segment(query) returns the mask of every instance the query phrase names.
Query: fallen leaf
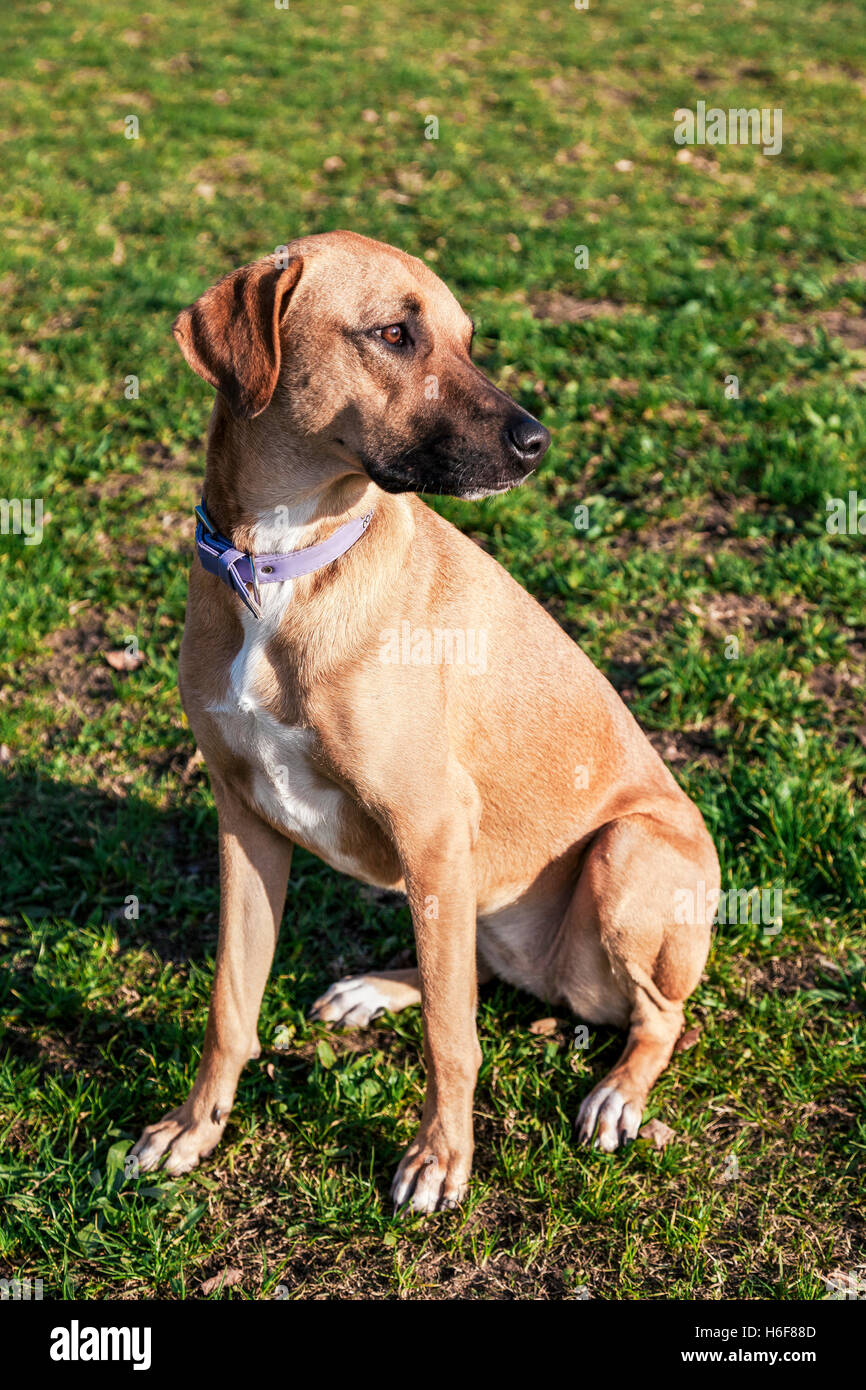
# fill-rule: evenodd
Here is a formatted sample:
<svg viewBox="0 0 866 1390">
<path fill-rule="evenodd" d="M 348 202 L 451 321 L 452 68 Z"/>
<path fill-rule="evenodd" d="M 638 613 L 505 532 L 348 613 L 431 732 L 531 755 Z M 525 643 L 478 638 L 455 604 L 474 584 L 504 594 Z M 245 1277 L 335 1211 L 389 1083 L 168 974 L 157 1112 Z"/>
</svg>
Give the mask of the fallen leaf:
<svg viewBox="0 0 866 1390">
<path fill-rule="evenodd" d="M 127 649 L 109 651 L 105 653 L 105 661 L 116 671 L 123 672 L 136 670 L 145 661 L 142 651 L 132 652 Z"/>
<path fill-rule="evenodd" d="M 194 752 L 189 758 L 181 774 L 181 779 L 184 784 L 188 785 L 194 776 L 198 768 L 204 765 L 204 759 L 200 749 L 196 748 Z"/>
<path fill-rule="evenodd" d="M 229 1267 L 219 1274 L 204 1281 L 201 1286 L 201 1293 L 206 1296 L 221 1287 L 226 1288 L 239 1283 L 243 1277 L 241 1269 L 234 1267 Z"/>
<path fill-rule="evenodd" d="M 322 166 L 323 170 L 328 173 L 339 171 L 345 167 L 345 161 L 338 155 L 332 155 L 325 159 Z"/>
<path fill-rule="evenodd" d="M 661 1150 L 676 1137 L 675 1131 L 658 1119 L 653 1119 L 641 1128 L 639 1132 L 639 1137 L 653 1142 L 656 1148 Z"/>
<path fill-rule="evenodd" d="M 535 1020 L 529 1026 L 529 1032 L 535 1035 L 544 1036 L 555 1034 L 562 1025 L 559 1019 L 552 1017 Z"/>
<path fill-rule="evenodd" d="M 687 1050 L 695 1045 L 699 1039 L 701 1034 L 701 1027 L 694 1027 L 683 1034 L 676 1043 L 674 1051 L 677 1053 Z"/>
</svg>

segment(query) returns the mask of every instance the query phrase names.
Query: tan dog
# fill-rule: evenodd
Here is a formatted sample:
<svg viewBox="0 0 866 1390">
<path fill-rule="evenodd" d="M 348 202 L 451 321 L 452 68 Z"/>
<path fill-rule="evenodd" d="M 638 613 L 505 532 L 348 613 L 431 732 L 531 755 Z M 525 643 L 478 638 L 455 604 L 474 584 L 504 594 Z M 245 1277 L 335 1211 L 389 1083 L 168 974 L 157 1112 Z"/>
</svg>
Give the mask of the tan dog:
<svg viewBox="0 0 866 1390">
<path fill-rule="evenodd" d="M 669 1060 L 706 958 L 719 873 L 716 853 L 697 808 L 682 792 L 608 682 L 548 615 L 494 560 L 419 500 L 420 491 L 477 497 L 509 488 L 531 473 L 550 441 L 546 431 L 489 382 L 470 360 L 472 324 L 446 287 L 423 263 L 395 249 L 344 231 L 294 241 L 282 263 L 271 256 L 228 275 L 180 315 L 173 331 L 190 366 L 219 390 L 210 424 L 204 496 L 211 519 L 239 551 L 278 554 L 317 544 L 349 520 L 373 512 L 367 532 L 341 557 L 302 578 L 261 588 L 261 618 L 195 561 L 179 668 L 183 703 L 210 770 L 218 812 L 222 895 L 215 980 L 202 1060 L 190 1096 L 180 1108 L 145 1130 L 135 1150 L 143 1167 L 183 1173 L 212 1151 L 223 1133 L 243 1063 L 258 1054 L 257 1018 L 283 911 L 293 842 L 364 882 L 408 893 L 419 966 L 334 983 L 315 1005 L 312 1017 L 343 1026 L 365 1026 L 378 1012 L 422 1004 L 428 1087 L 421 1125 L 393 1180 L 394 1201 L 422 1212 L 453 1206 L 465 1191 L 471 1165 L 473 1091 L 480 1059 L 475 1023 L 477 981 L 494 974 L 590 1021 L 629 1029 L 624 1056 L 580 1106 L 578 1134 L 607 1152 L 636 1135 L 650 1088 Z"/>
</svg>

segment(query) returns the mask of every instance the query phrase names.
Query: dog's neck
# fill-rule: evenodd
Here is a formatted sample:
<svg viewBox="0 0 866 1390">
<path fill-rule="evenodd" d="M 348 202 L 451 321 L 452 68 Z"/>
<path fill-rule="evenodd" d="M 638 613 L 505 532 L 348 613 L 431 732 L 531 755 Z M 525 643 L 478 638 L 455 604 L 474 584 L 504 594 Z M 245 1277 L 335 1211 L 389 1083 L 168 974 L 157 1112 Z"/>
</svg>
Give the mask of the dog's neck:
<svg viewBox="0 0 866 1390">
<path fill-rule="evenodd" d="M 349 520 L 395 499 L 387 498 L 338 446 L 317 447 L 277 432 L 263 419 L 236 420 L 218 397 L 210 421 L 203 495 L 208 512 L 218 529 L 238 550 L 256 553 L 285 553 L 317 543 Z"/>
</svg>

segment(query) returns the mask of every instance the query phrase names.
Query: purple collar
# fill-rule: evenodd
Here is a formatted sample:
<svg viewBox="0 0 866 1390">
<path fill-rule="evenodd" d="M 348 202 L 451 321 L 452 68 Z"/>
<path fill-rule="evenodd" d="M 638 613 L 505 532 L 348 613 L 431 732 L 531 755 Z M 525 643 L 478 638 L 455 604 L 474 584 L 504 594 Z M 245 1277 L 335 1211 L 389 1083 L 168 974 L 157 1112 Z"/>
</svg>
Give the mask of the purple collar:
<svg viewBox="0 0 866 1390">
<path fill-rule="evenodd" d="M 239 551 L 216 528 L 209 517 L 203 500 L 195 509 L 197 520 L 195 539 L 197 553 L 204 569 L 215 575 L 238 595 L 256 619 L 262 616 L 260 585 L 281 582 L 311 573 L 325 566 L 346 552 L 366 532 L 374 512 L 345 523 L 323 542 L 297 551 L 260 555 Z"/>
</svg>

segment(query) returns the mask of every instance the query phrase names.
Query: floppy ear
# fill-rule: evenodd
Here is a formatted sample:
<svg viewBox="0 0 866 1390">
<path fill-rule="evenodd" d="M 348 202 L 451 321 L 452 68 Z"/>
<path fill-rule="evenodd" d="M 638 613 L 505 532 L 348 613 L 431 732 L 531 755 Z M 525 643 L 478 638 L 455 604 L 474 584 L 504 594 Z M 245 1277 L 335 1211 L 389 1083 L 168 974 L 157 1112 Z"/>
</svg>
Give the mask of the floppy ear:
<svg viewBox="0 0 866 1390">
<path fill-rule="evenodd" d="M 244 266 L 224 277 L 177 317 L 172 331 L 188 364 L 198 374 L 224 394 L 235 417 L 254 418 L 269 405 L 277 381 L 281 359 L 280 324 L 291 295 L 301 275 L 303 264 L 301 256 L 292 257 L 285 268 L 278 266 L 272 256 Z"/>
</svg>

